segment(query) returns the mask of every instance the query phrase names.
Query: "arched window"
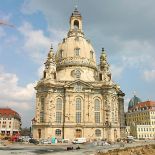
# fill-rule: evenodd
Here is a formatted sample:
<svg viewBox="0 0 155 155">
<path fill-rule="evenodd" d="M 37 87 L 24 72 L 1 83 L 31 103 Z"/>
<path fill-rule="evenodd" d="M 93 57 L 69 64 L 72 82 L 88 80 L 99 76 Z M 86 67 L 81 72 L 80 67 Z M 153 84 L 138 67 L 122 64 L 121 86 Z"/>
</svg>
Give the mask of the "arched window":
<svg viewBox="0 0 155 155">
<path fill-rule="evenodd" d="M 100 102 L 97 98 L 96 100 L 95 98 L 94 109 L 95 123 L 100 123 Z"/>
<path fill-rule="evenodd" d="M 74 29 L 77 30 L 79 29 L 79 22 L 80 21 L 76 20 L 74 22 Z"/>
<path fill-rule="evenodd" d="M 59 97 L 56 101 L 56 123 L 61 123 L 62 121 L 62 99 L 60 98 Z"/>
<path fill-rule="evenodd" d="M 62 110 L 62 99 L 58 98 L 56 104 L 56 110 Z"/>
<path fill-rule="evenodd" d="M 97 129 L 96 128 L 95 133 L 96 137 L 101 137 L 101 130 Z"/>
<path fill-rule="evenodd" d="M 75 56 L 79 56 L 80 54 L 80 48 L 75 48 L 74 50 Z"/>
<path fill-rule="evenodd" d="M 56 129 L 55 132 L 56 137 L 57 136 L 61 136 L 61 130 L 60 129 Z"/>
<path fill-rule="evenodd" d="M 38 129 L 38 137 L 41 138 L 41 129 Z"/>
<path fill-rule="evenodd" d="M 42 112 L 43 109 L 44 111 L 44 98 L 42 96 L 41 101 L 41 108 L 40 106 Z"/>
<path fill-rule="evenodd" d="M 43 123 L 44 121 L 44 112 L 42 110 L 40 113 L 40 123 Z"/>
<path fill-rule="evenodd" d="M 93 59 L 93 51 L 91 49 L 90 54 L 90 58 Z"/>
<path fill-rule="evenodd" d="M 94 110 L 96 111 L 100 111 L 100 101 L 97 99 L 95 99 L 95 103 Z"/>
<path fill-rule="evenodd" d="M 76 110 L 81 110 L 81 100 L 82 99 L 78 98 L 76 100 Z"/>
<path fill-rule="evenodd" d="M 59 57 L 62 58 L 63 56 L 63 50 L 61 48 L 59 55 L 60 53 Z"/>
<path fill-rule="evenodd" d="M 80 98 L 76 98 L 76 123 L 81 123 L 81 99 Z"/>
<path fill-rule="evenodd" d="M 44 107 L 45 101 L 44 97 L 41 97 L 40 101 L 41 99 L 40 104 L 40 122 L 43 123 L 44 121 Z"/>
<path fill-rule="evenodd" d="M 43 77 L 46 78 L 46 71 L 44 71 Z"/>
<path fill-rule="evenodd" d="M 82 137 L 82 130 L 80 129 L 76 129 L 75 131 L 76 133 L 75 134 L 76 138 L 78 138 Z"/>
</svg>

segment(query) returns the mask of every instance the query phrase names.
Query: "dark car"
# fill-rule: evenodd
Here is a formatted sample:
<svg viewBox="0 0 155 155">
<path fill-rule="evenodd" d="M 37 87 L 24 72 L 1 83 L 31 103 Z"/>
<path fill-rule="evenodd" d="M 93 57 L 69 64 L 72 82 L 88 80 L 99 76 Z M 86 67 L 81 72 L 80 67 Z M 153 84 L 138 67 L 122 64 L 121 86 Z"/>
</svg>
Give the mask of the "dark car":
<svg viewBox="0 0 155 155">
<path fill-rule="evenodd" d="M 29 143 L 38 144 L 39 144 L 39 141 L 35 139 L 31 138 L 30 140 L 29 138 Z"/>
</svg>

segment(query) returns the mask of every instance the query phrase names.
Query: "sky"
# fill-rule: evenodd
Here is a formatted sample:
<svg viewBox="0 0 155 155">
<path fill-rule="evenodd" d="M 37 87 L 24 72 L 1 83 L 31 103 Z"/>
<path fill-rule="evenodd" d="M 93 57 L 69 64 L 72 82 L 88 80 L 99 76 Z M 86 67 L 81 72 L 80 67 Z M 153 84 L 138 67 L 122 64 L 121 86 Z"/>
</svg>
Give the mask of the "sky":
<svg viewBox="0 0 155 155">
<path fill-rule="evenodd" d="M 143 101 L 150 100 L 155 101 L 155 28 L 155 0 L 149 0 L 145 1 L 139 0 L 79 0 L 77 2 L 73 0 L 0 0 L 0 21 L 4 21 L 15 26 L 0 25 L 0 98 L 0 107 L 9 107 L 17 111 L 21 115 L 23 127 L 29 127 L 32 119 L 35 114 L 35 86 L 37 81 L 41 78 L 45 60 L 52 44 L 56 52 L 58 43 L 66 36 L 69 29 L 69 18 L 74 9 L 76 2 L 83 19 L 83 28 L 86 38 L 90 39 L 96 53 L 98 64 L 102 48 L 105 48 L 112 73 L 113 81 L 120 85 L 121 89 L 125 94 L 125 110 L 127 109 L 128 103 L 135 93 Z"/>
</svg>

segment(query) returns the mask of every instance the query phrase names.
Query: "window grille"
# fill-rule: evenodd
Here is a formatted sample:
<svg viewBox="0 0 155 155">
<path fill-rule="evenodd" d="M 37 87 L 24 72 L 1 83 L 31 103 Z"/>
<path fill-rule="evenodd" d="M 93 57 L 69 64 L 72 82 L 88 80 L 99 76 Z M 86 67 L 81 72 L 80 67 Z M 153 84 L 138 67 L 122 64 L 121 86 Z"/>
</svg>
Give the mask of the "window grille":
<svg viewBox="0 0 155 155">
<path fill-rule="evenodd" d="M 95 123 L 100 123 L 100 112 L 95 112 Z"/>
<path fill-rule="evenodd" d="M 79 56 L 80 54 L 80 48 L 76 48 L 74 49 L 75 55 L 75 56 Z"/>
<path fill-rule="evenodd" d="M 81 123 L 81 112 L 76 112 L 76 123 Z"/>
<path fill-rule="evenodd" d="M 62 99 L 58 98 L 56 104 L 56 110 L 62 110 Z"/>
<path fill-rule="evenodd" d="M 62 117 L 62 112 L 56 112 L 56 123 L 61 123 Z"/>
<path fill-rule="evenodd" d="M 100 137 L 101 135 L 101 130 L 97 129 L 96 128 L 95 133 L 96 137 Z"/>
<path fill-rule="evenodd" d="M 60 136 L 61 134 L 61 130 L 60 129 L 56 129 L 55 132 L 55 133 L 56 136 Z"/>
</svg>

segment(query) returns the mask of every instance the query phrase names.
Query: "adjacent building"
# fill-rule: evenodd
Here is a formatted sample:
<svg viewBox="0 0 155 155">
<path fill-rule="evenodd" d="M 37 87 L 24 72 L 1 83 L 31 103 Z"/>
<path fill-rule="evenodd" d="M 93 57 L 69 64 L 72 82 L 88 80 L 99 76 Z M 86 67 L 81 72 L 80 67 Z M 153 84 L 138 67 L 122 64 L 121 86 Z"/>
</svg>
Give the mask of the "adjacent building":
<svg viewBox="0 0 155 155">
<path fill-rule="evenodd" d="M 95 51 L 90 41 L 85 36 L 83 31 L 82 16 L 76 7 L 70 18 L 70 28 L 67 35 L 58 46 L 57 52 L 54 53 L 52 46 L 48 54 L 42 79 L 37 84 L 35 88 L 37 92 L 36 95 L 36 102 L 35 117 L 32 122 L 33 136 L 35 139 L 52 137 L 73 139 L 77 137 L 84 137 L 90 140 L 93 139 L 106 139 L 110 141 L 115 141 L 124 136 L 125 125 L 124 112 L 124 94 L 121 90 L 119 85 L 115 84 L 112 80 L 112 77 L 107 60 L 107 56 L 105 50 L 102 48 L 99 65 L 97 65 Z"/>
<path fill-rule="evenodd" d="M 136 96 L 135 96 L 130 100 L 128 108 L 128 112 L 126 114 L 126 120 L 127 126 L 130 126 L 130 134 L 139 139 L 155 139 L 155 102 L 153 101 L 148 101 L 142 102 L 141 99 Z"/>
<path fill-rule="evenodd" d="M 1 136 L 11 136 L 16 134 L 20 132 L 21 126 L 21 118 L 17 112 L 9 108 L 0 108 L 0 130 Z"/>
</svg>

